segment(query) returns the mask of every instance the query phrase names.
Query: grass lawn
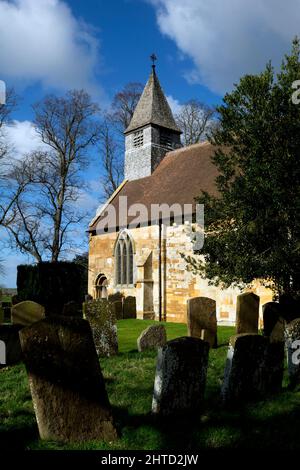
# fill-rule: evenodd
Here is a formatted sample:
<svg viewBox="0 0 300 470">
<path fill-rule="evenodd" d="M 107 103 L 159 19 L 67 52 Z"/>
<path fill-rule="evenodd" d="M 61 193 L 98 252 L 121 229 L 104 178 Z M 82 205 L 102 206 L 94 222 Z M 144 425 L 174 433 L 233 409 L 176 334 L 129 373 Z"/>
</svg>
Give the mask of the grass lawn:
<svg viewBox="0 0 300 470">
<path fill-rule="evenodd" d="M 300 449 L 300 437 L 297 432 L 300 425 L 300 392 L 290 392 L 286 390 L 286 377 L 283 391 L 280 395 L 233 410 L 223 409 L 219 401 L 220 385 L 222 380 L 229 336 L 233 334 L 234 329 L 229 327 L 219 327 L 218 331 L 219 345 L 218 349 L 210 351 L 205 403 L 201 416 L 196 417 L 194 422 L 180 422 L 169 424 L 158 423 L 150 416 L 154 378 L 156 363 L 156 352 L 138 353 L 136 349 L 136 340 L 141 331 L 153 321 L 123 320 L 118 323 L 120 354 L 115 357 L 101 360 L 101 364 L 119 432 L 121 437 L 110 445 L 99 442 L 91 442 L 75 446 L 63 445 L 53 442 L 40 442 L 26 375 L 23 364 L 0 371 L 0 448 L 7 449 L 99 449 L 190 450 L 220 448 L 251 448 Z M 169 340 L 186 334 L 186 325 L 166 323 Z"/>
</svg>

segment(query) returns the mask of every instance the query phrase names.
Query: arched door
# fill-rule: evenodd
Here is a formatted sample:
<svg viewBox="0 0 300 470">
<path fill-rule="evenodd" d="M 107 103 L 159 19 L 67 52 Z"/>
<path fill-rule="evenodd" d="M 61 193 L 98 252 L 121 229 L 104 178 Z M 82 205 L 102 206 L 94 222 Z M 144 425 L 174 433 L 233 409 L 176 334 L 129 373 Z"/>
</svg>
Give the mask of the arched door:
<svg viewBox="0 0 300 470">
<path fill-rule="evenodd" d="M 98 276 L 96 283 L 96 299 L 107 299 L 108 295 L 107 287 L 108 285 L 108 281 L 105 275 L 102 274 Z"/>
</svg>

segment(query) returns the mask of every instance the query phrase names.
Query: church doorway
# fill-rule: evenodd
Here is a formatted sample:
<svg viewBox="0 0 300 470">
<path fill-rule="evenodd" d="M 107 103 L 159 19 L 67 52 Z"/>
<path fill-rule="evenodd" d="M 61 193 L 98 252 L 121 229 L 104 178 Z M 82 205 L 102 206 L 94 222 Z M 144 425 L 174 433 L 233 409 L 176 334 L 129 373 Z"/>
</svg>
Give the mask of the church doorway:
<svg viewBox="0 0 300 470">
<path fill-rule="evenodd" d="M 107 299 L 108 295 L 107 287 L 108 285 L 108 281 L 105 275 L 101 274 L 97 277 L 95 288 L 96 288 L 96 299 Z"/>
</svg>

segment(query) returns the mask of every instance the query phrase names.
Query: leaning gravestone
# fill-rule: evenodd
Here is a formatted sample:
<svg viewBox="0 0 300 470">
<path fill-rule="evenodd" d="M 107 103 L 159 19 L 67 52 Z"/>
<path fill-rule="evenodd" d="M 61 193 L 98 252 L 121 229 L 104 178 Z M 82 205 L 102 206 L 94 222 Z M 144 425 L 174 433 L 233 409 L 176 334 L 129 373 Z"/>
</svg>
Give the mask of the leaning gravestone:
<svg viewBox="0 0 300 470">
<path fill-rule="evenodd" d="M 118 354 L 118 349 L 117 326 L 115 313 L 111 303 L 104 299 L 97 299 L 83 304 L 84 317 L 89 321 L 92 331 L 95 345 L 98 356 L 106 356 L 108 357 L 112 355 Z"/>
<path fill-rule="evenodd" d="M 22 329 L 20 337 L 23 354 L 28 376 L 33 403 L 41 439 L 53 440 L 65 442 L 82 442 L 90 440 L 114 440 L 117 436 L 113 421 L 111 410 L 94 344 L 90 327 L 87 321 L 78 318 L 58 317 L 53 316 L 36 323 L 29 327 Z"/>
<path fill-rule="evenodd" d="M 280 391 L 283 377 L 284 343 L 270 343 L 269 338 L 256 334 L 241 334 L 231 337 L 230 340 L 224 374 L 224 379 L 221 394 L 224 401 L 232 403 L 262 398 L 267 394 Z"/>
<path fill-rule="evenodd" d="M 127 296 L 123 301 L 123 318 L 126 319 L 135 319 L 136 317 L 136 298 L 131 296 Z"/>
<path fill-rule="evenodd" d="M 151 325 L 143 331 L 137 340 L 137 347 L 139 352 L 141 352 L 150 349 L 154 349 L 159 347 L 163 347 L 167 341 L 166 328 L 162 325 Z"/>
<path fill-rule="evenodd" d="M 168 417 L 179 415 L 192 415 L 200 410 L 202 405 L 205 389 L 208 359 L 209 349 L 209 344 L 201 339 L 189 337 L 181 337 L 166 343 L 166 345 L 158 350 L 158 355 L 152 406 L 152 412 L 157 415 Z"/>
<path fill-rule="evenodd" d="M 249 292 L 237 296 L 236 319 L 236 334 L 246 334 L 251 333 L 258 334 L 259 309 L 259 298 L 255 293 Z"/>
<path fill-rule="evenodd" d="M 45 310 L 43 306 L 35 302 L 29 301 L 25 301 L 11 307 L 11 322 L 17 325 L 28 326 L 35 322 L 40 320 L 45 317 Z"/>
<path fill-rule="evenodd" d="M 285 334 L 285 341 L 287 353 L 287 360 L 289 381 L 290 387 L 294 388 L 300 384 L 300 353 L 297 352 L 300 351 L 300 319 L 295 319 L 286 325 Z"/>
<path fill-rule="evenodd" d="M 194 337 L 202 339 L 208 342 L 211 347 L 217 347 L 217 329 L 216 306 L 216 302 L 212 299 L 205 297 L 196 297 L 188 300 L 187 305 L 187 321 L 188 335 Z"/>
</svg>

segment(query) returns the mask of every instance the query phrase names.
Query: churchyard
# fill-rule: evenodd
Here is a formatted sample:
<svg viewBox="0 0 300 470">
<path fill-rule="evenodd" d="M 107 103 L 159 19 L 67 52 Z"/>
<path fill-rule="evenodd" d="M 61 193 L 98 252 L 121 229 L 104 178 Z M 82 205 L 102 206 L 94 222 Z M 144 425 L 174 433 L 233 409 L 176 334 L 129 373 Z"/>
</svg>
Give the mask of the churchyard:
<svg viewBox="0 0 300 470">
<path fill-rule="evenodd" d="M 300 418 L 300 391 L 288 390 L 288 379 L 286 367 L 284 372 L 282 392 L 271 395 L 267 394 L 256 399 L 244 401 L 232 407 L 224 406 L 220 394 L 223 380 L 229 340 L 236 331 L 233 327 L 218 327 L 218 347 L 209 349 L 206 386 L 200 410 L 192 418 L 188 413 L 170 421 L 151 413 L 157 358 L 157 350 L 146 350 L 138 352 L 137 340 L 145 328 L 158 323 L 145 320 L 126 319 L 117 321 L 118 339 L 118 354 L 114 354 L 109 357 L 100 357 L 100 363 L 118 435 L 110 441 L 96 440 L 64 444 L 50 439 L 40 440 L 26 371 L 23 364 L 1 368 L 0 373 L 0 447 L 6 449 L 140 449 L 148 450 L 157 449 L 194 449 L 269 448 L 292 449 L 300 447 L 300 441 L 297 431 Z M 166 329 L 168 341 L 187 335 L 187 324 L 162 323 Z M 160 341 L 165 341 L 160 334 Z"/>
</svg>

